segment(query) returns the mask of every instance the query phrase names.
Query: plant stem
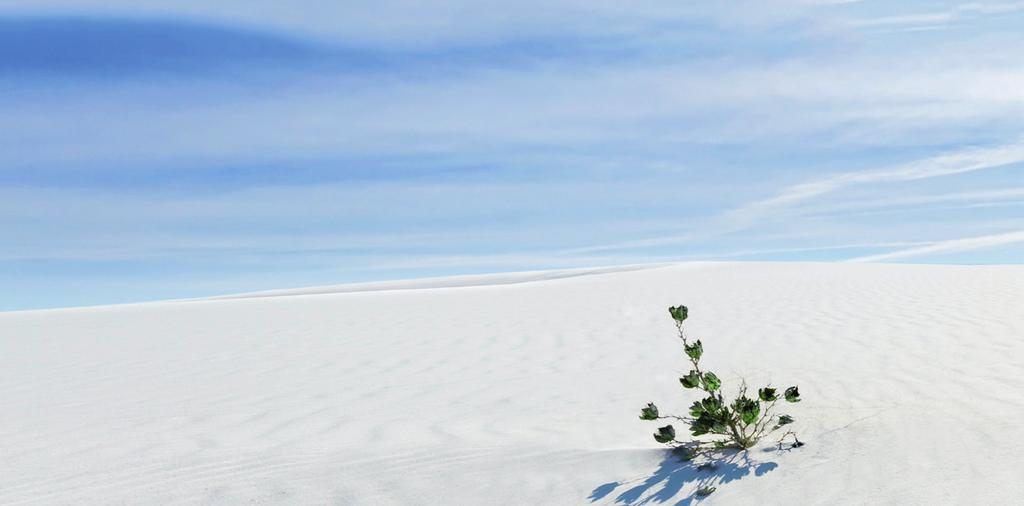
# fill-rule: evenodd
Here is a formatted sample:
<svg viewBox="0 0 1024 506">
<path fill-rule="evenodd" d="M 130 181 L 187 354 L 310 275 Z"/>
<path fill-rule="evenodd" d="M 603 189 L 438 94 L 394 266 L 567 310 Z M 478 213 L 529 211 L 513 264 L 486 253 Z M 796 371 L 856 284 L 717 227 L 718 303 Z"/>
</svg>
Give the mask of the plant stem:
<svg viewBox="0 0 1024 506">
<path fill-rule="evenodd" d="M 768 405 L 760 420 L 755 424 L 753 437 L 759 440 L 761 437 L 774 431 L 774 429 L 770 431 L 765 432 L 772 417 L 772 411 L 779 400 L 775 400 Z"/>
<path fill-rule="evenodd" d="M 683 342 L 685 346 L 690 346 L 685 332 L 683 322 L 677 322 L 676 323 L 677 330 L 679 337 Z M 688 356 L 695 370 L 699 375 L 704 376 L 699 366 L 699 359 L 695 359 Z M 703 381 L 701 384 L 703 385 Z M 704 389 L 702 386 L 702 390 Z"/>
</svg>

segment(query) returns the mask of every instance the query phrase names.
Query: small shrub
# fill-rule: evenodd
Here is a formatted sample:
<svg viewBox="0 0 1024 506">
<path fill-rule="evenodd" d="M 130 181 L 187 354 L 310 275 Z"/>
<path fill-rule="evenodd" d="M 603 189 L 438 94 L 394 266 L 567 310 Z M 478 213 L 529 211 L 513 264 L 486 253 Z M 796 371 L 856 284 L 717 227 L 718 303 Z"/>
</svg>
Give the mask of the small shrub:
<svg viewBox="0 0 1024 506">
<path fill-rule="evenodd" d="M 704 352 L 701 340 L 690 341 L 684 329 L 684 322 L 688 317 L 687 306 L 676 306 L 668 309 L 675 323 L 679 337 L 683 343 L 683 350 L 692 365 L 692 369 L 678 380 L 685 389 L 703 391 L 707 396 L 692 403 L 687 416 L 661 415 L 657 406 L 651 402 L 641 409 L 640 419 L 651 421 L 670 419 L 686 423 L 693 438 L 689 441 L 679 441 L 674 426 L 670 424 L 660 427 L 654 435 L 656 441 L 674 447 L 676 453 L 688 460 L 711 451 L 729 448 L 747 449 L 755 445 L 764 437 L 794 422 L 794 418 L 786 414 L 776 414 L 775 409 L 778 402 L 795 403 L 800 402 L 800 394 L 797 386 L 788 387 L 782 392 L 769 385 L 757 390 L 756 395 L 748 392 L 745 382 L 740 385 L 737 396 L 728 403 L 722 393 L 722 382 L 713 372 L 702 370 L 699 363 Z M 792 436 L 794 448 L 803 445 L 792 431 L 787 431 L 779 441 L 780 447 L 788 436 Z"/>
</svg>

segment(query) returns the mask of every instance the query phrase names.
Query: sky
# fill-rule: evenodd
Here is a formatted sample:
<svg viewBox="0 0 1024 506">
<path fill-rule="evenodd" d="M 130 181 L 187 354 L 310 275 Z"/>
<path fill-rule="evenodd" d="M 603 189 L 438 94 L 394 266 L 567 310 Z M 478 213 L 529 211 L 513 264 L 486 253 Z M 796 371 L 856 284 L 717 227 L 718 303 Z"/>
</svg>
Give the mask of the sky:
<svg viewBox="0 0 1024 506">
<path fill-rule="evenodd" d="M 566 0 L 327 1 L 323 0 L 0 0 L 0 311 L 120 303 L 352 282 L 509 271 L 696 260 L 1019 264 L 1024 258 L 1024 11 L 1024 1 L 751 1 L 717 2 Z"/>
</svg>

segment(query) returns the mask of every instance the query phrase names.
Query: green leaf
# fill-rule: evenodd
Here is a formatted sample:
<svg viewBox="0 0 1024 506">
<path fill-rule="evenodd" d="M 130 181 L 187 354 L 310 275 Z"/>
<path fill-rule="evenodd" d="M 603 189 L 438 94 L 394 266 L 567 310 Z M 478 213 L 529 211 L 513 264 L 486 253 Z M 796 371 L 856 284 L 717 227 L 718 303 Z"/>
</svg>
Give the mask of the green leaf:
<svg viewBox="0 0 1024 506">
<path fill-rule="evenodd" d="M 667 425 L 658 429 L 658 432 L 653 435 L 655 440 L 660 443 L 667 443 L 673 441 L 675 438 L 675 431 L 673 425 Z"/>
<path fill-rule="evenodd" d="M 778 399 L 777 389 L 769 387 L 766 387 L 759 390 L 759 396 L 760 400 L 767 402 L 771 402 Z"/>
<path fill-rule="evenodd" d="M 700 376 L 694 369 L 687 375 L 679 379 L 681 383 L 685 388 L 696 388 L 700 383 Z"/>
<path fill-rule="evenodd" d="M 786 401 L 791 402 L 800 402 L 800 395 L 797 386 L 792 386 L 787 388 L 785 392 L 785 397 Z"/>
<path fill-rule="evenodd" d="M 778 418 L 778 426 L 782 426 L 790 424 L 794 422 L 794 420 L 791 416 L 787 415 L 780 415 Z"/>
<path fill-rule="evenodd" d="M 716 487 L 703 487 L 696 491 L 696 495 L 700 497 L 705 497 L 710 495 L 716 491 Z"/>
<path fill-rule="evenodd" d="M 648 403 L 647 407 L 641 409 L 640 420 L 654 420 L 659 417 L 659 413 L 658 409 L 654 403 Z"/>
<path fill-rule="evenodd" d="M 701 401 L 702 409 L 710 414 L 714 415 L 718 413 L 721 409 L 722 405 L 721 401 L 717 398 L 713 396 L 710 396 Z"/>
<path fill-rule="evenodd" d="M 687 356 L 694 360 L 699 360 L 701 357 L 703 352 L 701 340 L 697 340 L 696 342 L 691 345 L 685 345 L 684 350 Z"/>
<path fill-rule="evenodd" d="M 705 413 L 692 422 L 690 426 L 692 436 L 699 436 L 711 432 L 716 421 L 711 416 Z"/>
<path fill-rule="evenodd" d="M 705 408 L 700 401 L 695 401 L 691 406 L 689 412 L 690 415 L 695 418 L 699 417 L 705 412 Z"/>
<path fill-rule="evenodd" d="M 681 306 L 674 306 L 669 308 L 669 311 L 673 319 L 678 322 L 682 322 L 686 320 L 688 316 L 688 308 L 685 306 L 679 305 Z"/>
<path fill-rule="evenodd" d="M 706 372 L 703 376 L 703 380 L 704 386 L 706 391 L 714 391 L 719 389 L 721 385 L 721 381 L 714 373 L 710 372 Z"/>
<path fill-rule="evenodd" d="M 739 397 L 734 403 L 734 409 L 739 414 L 740 418 L 744 424 L 749 425 L 756 421 L 760 413 L 760 406 L 757 401 L 744 397 Z"/>
</svg>

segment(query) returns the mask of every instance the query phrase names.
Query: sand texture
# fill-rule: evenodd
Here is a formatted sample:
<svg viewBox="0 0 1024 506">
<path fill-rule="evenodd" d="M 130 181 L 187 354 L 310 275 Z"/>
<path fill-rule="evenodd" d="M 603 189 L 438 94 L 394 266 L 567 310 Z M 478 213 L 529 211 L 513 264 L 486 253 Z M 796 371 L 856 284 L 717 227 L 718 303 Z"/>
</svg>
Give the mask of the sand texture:
<svg viewBox="0 0 1024 506">
<path fill-rule="evenodd" d="M 834 505 L 1022 504 L 1024 485 L 1024 267 L 782 263 L 693 263 L 664 266 L 505 275 L 285 291 L 213 299 L 0 314 L 0 505 L 170 504 L 535 505 L 617 504 Z M 680 415 L 697 396 L 677 383 L 687 365 L 666 308 L 679 303 L 690 306 L 689 333 L 705 343 L 703 365 L 719 374 L 728 391 L 743 377 L 753 386 L 798 384 L 805 401 L 788 409 L 807 447 L 779 453 L 770 442 L 721 460 L 714 469 L 699 470 L 671 459 L 650 436 L 657 424 L 638 420 L 639 408 L 649 401 Z M 718 489 L 700 502 L 693 493 L 706 484 Z"/>
</svg>

